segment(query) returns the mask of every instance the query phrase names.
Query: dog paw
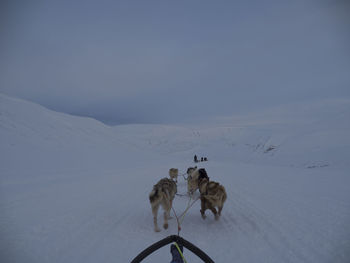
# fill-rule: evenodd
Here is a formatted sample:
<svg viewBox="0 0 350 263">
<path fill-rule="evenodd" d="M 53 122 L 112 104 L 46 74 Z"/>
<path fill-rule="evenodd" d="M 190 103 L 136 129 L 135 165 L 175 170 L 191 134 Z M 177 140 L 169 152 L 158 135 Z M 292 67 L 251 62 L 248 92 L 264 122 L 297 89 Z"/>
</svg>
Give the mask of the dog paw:
<svg viewBox="0 0 350 263">
<path fill-rule="evenodd" d="M 206 219 L 206 215 L 202 214 L 202 219 Z"/>
<path fill-rule="evenodd" d="M 219 220 L 220 216 L 221 215 L 216 214 L 215 216 L 215 220 Z"/>
<path fill-rule="evenodd" d="M 158 228 L 155 228 L 154 231 L 156 232 L 160 232 L 162 230 Z"/>
<path fill-rule="evenodd" d="M 165 229 L 169 228 L 168 227 L 168 224 L 164 224 L 163 227 Z"/>
</svg>

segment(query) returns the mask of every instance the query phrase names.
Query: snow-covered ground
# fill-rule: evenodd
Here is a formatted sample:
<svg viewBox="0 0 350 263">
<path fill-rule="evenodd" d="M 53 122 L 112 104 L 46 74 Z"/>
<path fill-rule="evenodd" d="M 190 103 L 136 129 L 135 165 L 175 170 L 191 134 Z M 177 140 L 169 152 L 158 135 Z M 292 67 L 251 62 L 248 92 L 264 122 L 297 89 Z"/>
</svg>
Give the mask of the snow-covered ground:
<svg viewBox="0 0 350 263">
<path fill-rule="evenodd" d="M 206 169 L 210 178 L 223 184 L 228 194 L 221 219 L 217 222 L 207 210 L 207 220 L 201 219 L 198 200 L 185 216 L 180 235 L 203 250 L 216 262 L 350 262 L 350 100 L 341 99 L 288 105 L 255 114 L 210 120 L 206 123 L 187 125 L 127 125 L 110 127 L 92 119 L 71 116 L 51 111 L 32 103 L 0 95 L 0 262 L 130 262 L 138 253 L 151 244 L 169 235 L 178 233 L 175 219 L 170 220 L 170 228 L 155 234 L 148 197 L 153 185 L 161 178 L 167 176 L 169 167 L 177 167 L 182 174 L 189 166 L 193 166 L 193 155 L 208 157 L 209 161 L 197 164 Z M 147 257 L 144 262 L 170 262 L 171 257 L 168 246 Z M 175 210 L 181 213 L 186 207 L 188 200 L 186 196 L 176 196 L 174 203 Z M 180 176 L 178 186 L 178 193 L 186 193 L 186 182 Z M 185 250 L 184 254 L 188 262 L 200 262 L 199 258 Z M 160 226 L 163 221 L 159 213 Z"/>
</svg>

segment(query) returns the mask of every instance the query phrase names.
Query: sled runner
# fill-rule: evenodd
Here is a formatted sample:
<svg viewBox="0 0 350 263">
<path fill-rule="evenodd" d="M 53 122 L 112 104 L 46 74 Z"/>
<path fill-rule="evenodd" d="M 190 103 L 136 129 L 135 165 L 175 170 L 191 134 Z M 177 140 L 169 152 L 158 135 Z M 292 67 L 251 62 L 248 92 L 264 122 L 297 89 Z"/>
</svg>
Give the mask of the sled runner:
<svg viewBox="0 0 350 263">
<path fill-rule="evenodd" d="M 177 244 L 181 245 L 189 250 L 200 258 L 203 262 L 208 263 L 214 263 L 214 262 L 207 254 L 197 247 L 188 241 L 177 235 L 171 235 L 153 244 L 144 250 L 131 261 L 131 263 L 138 263 L 140 262 L 149 255 L 155 251 L 166 245 L 170 244 L 171 242 L 175 242 L 175 244 Z"/>
</svg>

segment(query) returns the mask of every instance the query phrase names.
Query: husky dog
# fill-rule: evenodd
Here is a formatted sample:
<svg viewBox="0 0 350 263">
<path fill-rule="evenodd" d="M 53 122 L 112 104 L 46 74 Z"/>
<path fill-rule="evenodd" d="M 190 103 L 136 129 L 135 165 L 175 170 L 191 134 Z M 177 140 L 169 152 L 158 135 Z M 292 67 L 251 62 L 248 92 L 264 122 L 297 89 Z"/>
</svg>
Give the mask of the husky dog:
<svg viewBox="0 0 350 263">
<path fill-rule="evenodd" d="M 170 178 L 174 180 L 174 178 L 176 183 L 177 183 L 178 171 L 178 169 L 174 168 L 170 168 L 169 170 L 169 174 Z"/>
<path fill-rule="evenodd" d="M 195 188 L 193 187 L 192 186 L 192 180 L 193 182 L 192 177 L 193 179 L 192 174 L 195 173 L 193 172 L 197 170 L 197 166 L 193 167 L 189 167 L 187 170 L 187 174 L 188 176 L 187 178 L 187 182 L 188 194 L 192 194 L 193 193 L 192 188 Z"/>
<path fill-rule="evenodd" d="M 187 170 L 188 177 L 189 176 L 190 176 L 194 170 L 195 171 L 197 168 L 197 166 L 193 167 L 189 167 Z"/>
<path fill-rule="evenodd" d="M 200 178 L 199 183 L 199 188 L 201 204 L 201 209 L 200 211 L 203 219 L 207 218 L 206 217 L 205 212 L 208 208 L 209 209 L 213 212 L 214 216 L 217 221 L 221 215 L 221 212 L 223 208 L 224 203 L 227 199 L 227 195 L 224 187 L 218 183 L 213 181 L 209 181 L 209 179 L 205 178 Z M 216 206 L 218 209 L 218 213 L 215 208 Z"/>
<path fill-rule="evenodd" d="M 188 177 L 187 182 L 188 180 L 188 192 L 190 195 L 194 193 L 198 188 L 198 179 L 199 177 L 208 178 L 209 181 L 209 178 L 204 168 L 197 169 L 197 167 L 189 167 L 187 171 Z"/>
<path fill-rule="evenodd" d="M 157 218 L 159 206 L 161 205 L 164 211 L 164 223 L 163 225 L 164 229 L 168 229 L 168 219 L 170 219 L 170 211 L 172 206 L 172 202 L 177 192 L 177 188 L 176 184 L 173 180 L 166 178 L 162 178 L 157 184 L 153 186 L 153 189 L 149 195 L 149 199 L 151 204 L 154 222 L 154 230 L 157 232 L 161 231 L 160 230 L 157 223 Z"/>
</svg>

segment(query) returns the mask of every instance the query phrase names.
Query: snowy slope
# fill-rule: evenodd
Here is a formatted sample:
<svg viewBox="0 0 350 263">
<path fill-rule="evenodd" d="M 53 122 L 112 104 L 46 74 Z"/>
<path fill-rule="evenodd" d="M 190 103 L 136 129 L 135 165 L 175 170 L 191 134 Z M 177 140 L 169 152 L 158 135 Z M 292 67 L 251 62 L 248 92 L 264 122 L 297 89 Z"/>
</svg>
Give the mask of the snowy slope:
<svg viewBox="0 0 350 263">
<path fill-rule="evenodd" d="M 207 211 L 207 220 L 201 220 L 198 201 L 186 214 L 182 227 L 181 235 L 205 251 L 217 262 L 350 262 L 350 226 L 349 129 L 349 101 L 339 100 L 279 108 L 264 113 L 209 121 L 205 124 L 188 126 L 144 125 L 131 125 L 115 127 L 108 127 L 92 119 L 75 117 L 51 111 L 31 103 L 0 95 L 0 256 L 1 262 L 128 262 L 147 246 L 178 231 L 175 220 L 171 220 L 169 229 L 156 234 L 153 230 L 148 194 L 156 181 L 165 176 L 170 167 L 178 167 L 182 173 L 192 164 L 193 153 L 209 157 L 209 161 L 201 163 L 211 178 L 224 184 L 229 196 L 219 222 Z M 170 262 L 169 246 L 148 257 L 144 262 Z M 184 210 L 188 201 L 187 196 L 175 196 L 174 207 L 179 214 Z M 186 193 L 186 182 L 180 177 L 178 185 L 178 193 Z M 185 250 L 187 262 L 201 262 L 197 257 Z"/>
<path fill-rule="evenodd" d="M 51 111 L 39 105 L 21 100 L 12 98 L 2 95 L 0 98 L 0 135 L 2 151 L 0 153 L 2 164 L 0 169 L 7 170 L 27 169 L 36 171 L 42 169 L 68 169 L 86 167 L 86 169 L 103 166 L 112 163 L 119 159 L 129 160 L 136 157 L 129 144 L 125 144 L 110 127 L 90 118 L 77 117 L 61 113 Z"/>
<path fill-rule="evenodd" d="M 223 118 L 212 120 L 207 124 L 188 126 L 136 125 L 130 130 L 130 125 L 124 126 L 116 126 L 115 130 L 124 138 L 132 135 L 134 139 L 133 144 L 143 148 L 163 153 L 176 154 L 182 155 L 186 152 L 190 157 L 197 153 L 216 159 L 225 159 L 229 161 L 238 160 L 243 162 L 312 168 L 332 166 L 349 168 L 350 139 L 348 135 L 350 131 L 350 100 L 341 99 L 309 103 L 288 105 L 245 116 Z"/>
</svg>

